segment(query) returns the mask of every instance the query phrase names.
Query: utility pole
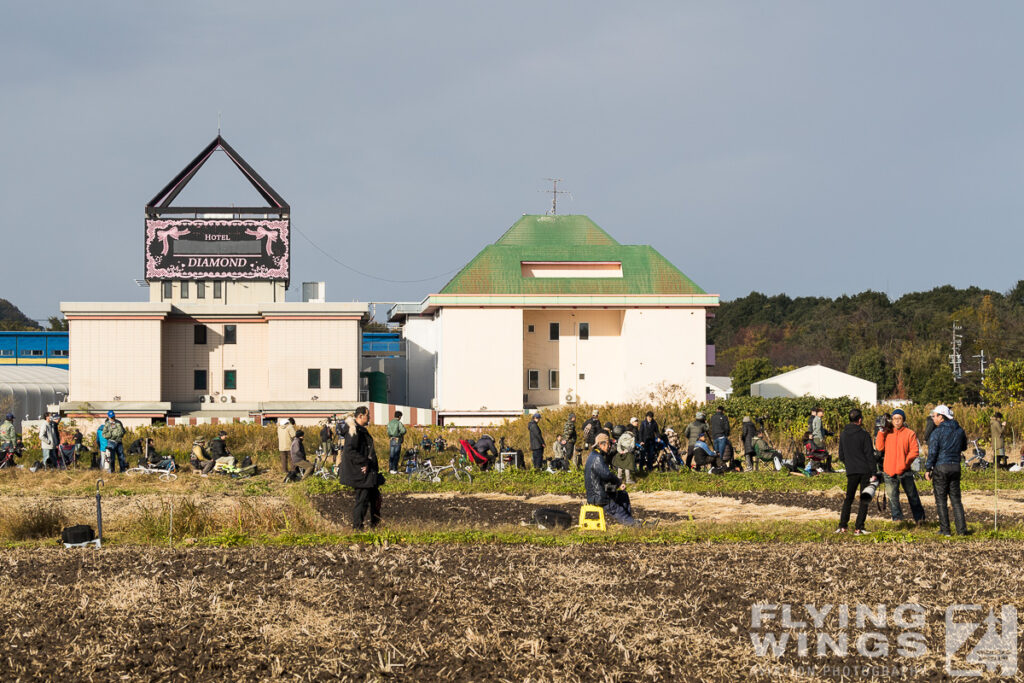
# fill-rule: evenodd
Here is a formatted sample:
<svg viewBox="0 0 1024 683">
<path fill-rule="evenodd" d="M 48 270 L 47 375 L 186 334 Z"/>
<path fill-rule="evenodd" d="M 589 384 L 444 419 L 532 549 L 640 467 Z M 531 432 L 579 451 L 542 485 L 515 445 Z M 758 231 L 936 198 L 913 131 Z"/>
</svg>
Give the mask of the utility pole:
<svg viewBox="0 0 1024 683">
<path fill-rule="evenodd" d="M 545 191 L 552 194 L 552 204 L 549 216 L 550 215 L 557 215 L 557 196 L 560 194 L 572 194 L 567 191 L 559 190 L 557 186 L 563 179 L 555 178 L 547 178 L 545 179 L 553 183 L 553 189 Z"/>
<path fill-rule="evenodd" d="M 979 354 L 972 356 L 972 358 L 979 359 L 980 363 L 980 373 L 983 382 L 984 379 L 986 362 L 985 361 L 985 351 L 981 350 Z"/>
<path fill-rule="evenodd" d="M 962 359 L 961 350 L 963 335 L 958 333 L 963 329 L 955 320 L 952 325 L 952 337 L 951 352 L 949 360 L 951 364 L 954 381 L 959 381 L 962 377 Z"/>
</svg>

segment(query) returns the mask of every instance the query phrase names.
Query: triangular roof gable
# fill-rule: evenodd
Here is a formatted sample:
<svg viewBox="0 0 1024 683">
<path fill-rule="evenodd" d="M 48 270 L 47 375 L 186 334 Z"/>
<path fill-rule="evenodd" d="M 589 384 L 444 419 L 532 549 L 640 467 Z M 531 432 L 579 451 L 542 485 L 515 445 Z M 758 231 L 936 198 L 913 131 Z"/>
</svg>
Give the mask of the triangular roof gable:
<svg viewBox="0 0 1024 683">
<path fill-rule="evenodd" d="M 548 216 L 526 215 L 509 228 L 495 243 L 486 247 L 441 290 L 441 294 L 581 294 L 608 295 L 663 294 L 706 294 L 703 290 L 652 247 L 647 245 L 622 245 L 587 217 L 580 215 Z M 592 262 L 621 262 L 622 278 L 532 278 L 523 276 L 521 266 L 523 261 Z"/>
<path fill-rule="evenodd" d="M 266 212 L 267 208 L 274 209 L 273 213 L 284 213 L 290 210 L 288 203 L 219 135 L 209 144 L 155 196 L 146 204 L 146 213 L 153 215 L 164 213 L 179 213 L 183 212 L 227 210 L 237 213 Z M 170 207 L 171 203 L 189 183 L 217 149 L 221 149 L 242 173 L 254 188 L 268 203 L 269 207 Z"/>
<path fill-rule="evenodd" d="M 753 384 L 771 383 L 790 378 L 797 378 L 807 375 L 831 376 L 848 380 L 853 380 L 874 386 L 874 383 L 859 377 L 819 364 L 800 367 L 796 369 L 755 382 Z"/>
</svg>

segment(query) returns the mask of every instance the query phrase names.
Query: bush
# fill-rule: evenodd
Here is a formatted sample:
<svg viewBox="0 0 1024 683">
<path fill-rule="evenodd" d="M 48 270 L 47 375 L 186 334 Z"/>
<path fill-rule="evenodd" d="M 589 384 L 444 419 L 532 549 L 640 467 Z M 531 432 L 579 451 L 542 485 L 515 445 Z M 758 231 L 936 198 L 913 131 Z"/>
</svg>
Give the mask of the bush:
<svg viewBox="0 0 1024 683">
<path fill-rule="evenodd" d="M 14 509 L 5 510 L 0 519 L 0 536 L 8 540 L 17 541 L 55 537 L 59 537 L 62 530 L 67 522 L 67 517 L 60 505 L 52 503 L 40 503 L 28 508 Z"/>
</svg>

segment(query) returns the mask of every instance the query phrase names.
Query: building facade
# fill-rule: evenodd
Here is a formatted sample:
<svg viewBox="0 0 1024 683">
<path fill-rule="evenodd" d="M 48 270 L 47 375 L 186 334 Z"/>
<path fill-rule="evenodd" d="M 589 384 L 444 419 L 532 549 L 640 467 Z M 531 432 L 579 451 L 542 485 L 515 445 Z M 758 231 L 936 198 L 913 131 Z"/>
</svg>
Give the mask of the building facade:
<svg viewBox="0 0 1024 683">
<path fill-rule="evenodd" d="M 717 295 L 706 293 L 649 245 L 621 245 L 585 216 L 527 216 L 515 223 L 497 242 L 486 247 L 440 291 L 417 303 L 395 305 L 389 317 L 404 327 L 411 403 L 432 402 L 442 421 L 469 424 L 500 420 L 536 407 L 582 403 L 596 404 L 656 400 L 662 397 L 703 401 L 705 392 L 707 310 L 719 304 Z"/>
<path fill-rule="evenodd" d="M 69 337 L 67 332 L 52 331 L 0 331 L 0 365 L 44 365 L 67 370 L 69 365 Z"/>
</svg>

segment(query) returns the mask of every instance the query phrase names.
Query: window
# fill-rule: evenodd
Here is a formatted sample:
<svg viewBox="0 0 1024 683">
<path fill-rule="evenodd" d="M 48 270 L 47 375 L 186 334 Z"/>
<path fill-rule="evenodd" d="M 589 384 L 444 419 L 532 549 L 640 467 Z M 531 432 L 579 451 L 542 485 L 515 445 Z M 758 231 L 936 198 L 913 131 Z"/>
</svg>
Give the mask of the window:
<svg viewBox="0 0 1024 683">
<path fill-rule="evenodd" d="M 185 299 L 189 298 L 189 282 L 183 280 L 180 284 L 180 298 Z"/>
<path fill-rule="evenodd" d="M 164 281 L 162 284 L 162 297 L 165 299 L 171 299 L 173 296 L 173 283 L 170 281 Z"/>
<path fill-rule="evenodd" d="M 196 282 L 196 299 L 204 299 L 206 295 L 206 282 Z"/>
<path fill-rule="evenodd" d="M 213 283 L 213 298 L 222 298 L 222 283 L 218 281 Z"/>
<path fill-rule="evenodd" d="M 0 357 L 9 357 L 14 356 L 14 350 L 12 349 L 0 349 Z"/>
<path fill-rule="evenodd" d="M 199 391 L 207 391 L 207 370 L 194 370 L 194 390 Z"/>
<path fill-rule="evenodd" d="M 307 374 L 307 387 L 311 389 L 319 389 L 321 386 L 321 373 L 319 369 L 308 369 Z"/>
<path fill-rule="evenodd" d="M 338 389 L 342 388 L 342 369 L 329 369 L 329 388 L 334 389 Z"/>
<path fill-rule="evenodd" d="M 549 324 L 549 340 L 555 341 L 559 340 L 560 332 L 560 327 L 558 322 L 553 322 Z"/>
<path fill-rule="evenodd" d="M 539 389 L 539 370 L 528 370 L 528 389 L 533 390 Z"/>
<path fill-rule="evenodd" d="M 22 356 L 43 356 L 43 350 L 39 349 L 27 349 L 22 351 Z"/>
<path fill-rule="evenodd" d="M 225 325 L 224 330 L 224 344 L 236 344 L 237 334 L 237 325 Z"/>
<path fill-rule="evenodd" d="M 579 379 L 581 380 L 585 380 L 585 373 L 579 373 Z"/>
<path fill-rule="evenodd" d="M 549 389 L 555 390 L 559 389 L 559 370 L 550 369 L 548 375 L 549 373 Z"/>
<path fill-rule="evenodd" d="M 224 390 L 233 390 L 237 389 L 236 374 L 237 371 L 232 369 L 233 370 L 224 370 Z"/>
<path fill-rule="evenodd" d="M 589 340 L 589 323 L 585 322 L 579 323 L 579 328 L 578 339 L 582 341 L 583 340 Z"/>
<path fill-rule="evenodd" d="M 530 333 L 534 333 L 535 331 L 535 326 L 532 324 L 531 324 L 527 326 L 527 332 Z"/>
<path fill-rule="evenodd" d="M 69 349 L 57 349 L 52 351 L 52 355 L 56 357 L 68 357 L 69 353 Z"/>
<path fill-rule="evenodd" d="M 207 342 L 207 327 L 204 325 L 194 325 L 194 344 L 201 345 L 205 345 Z"/>
</svg>

